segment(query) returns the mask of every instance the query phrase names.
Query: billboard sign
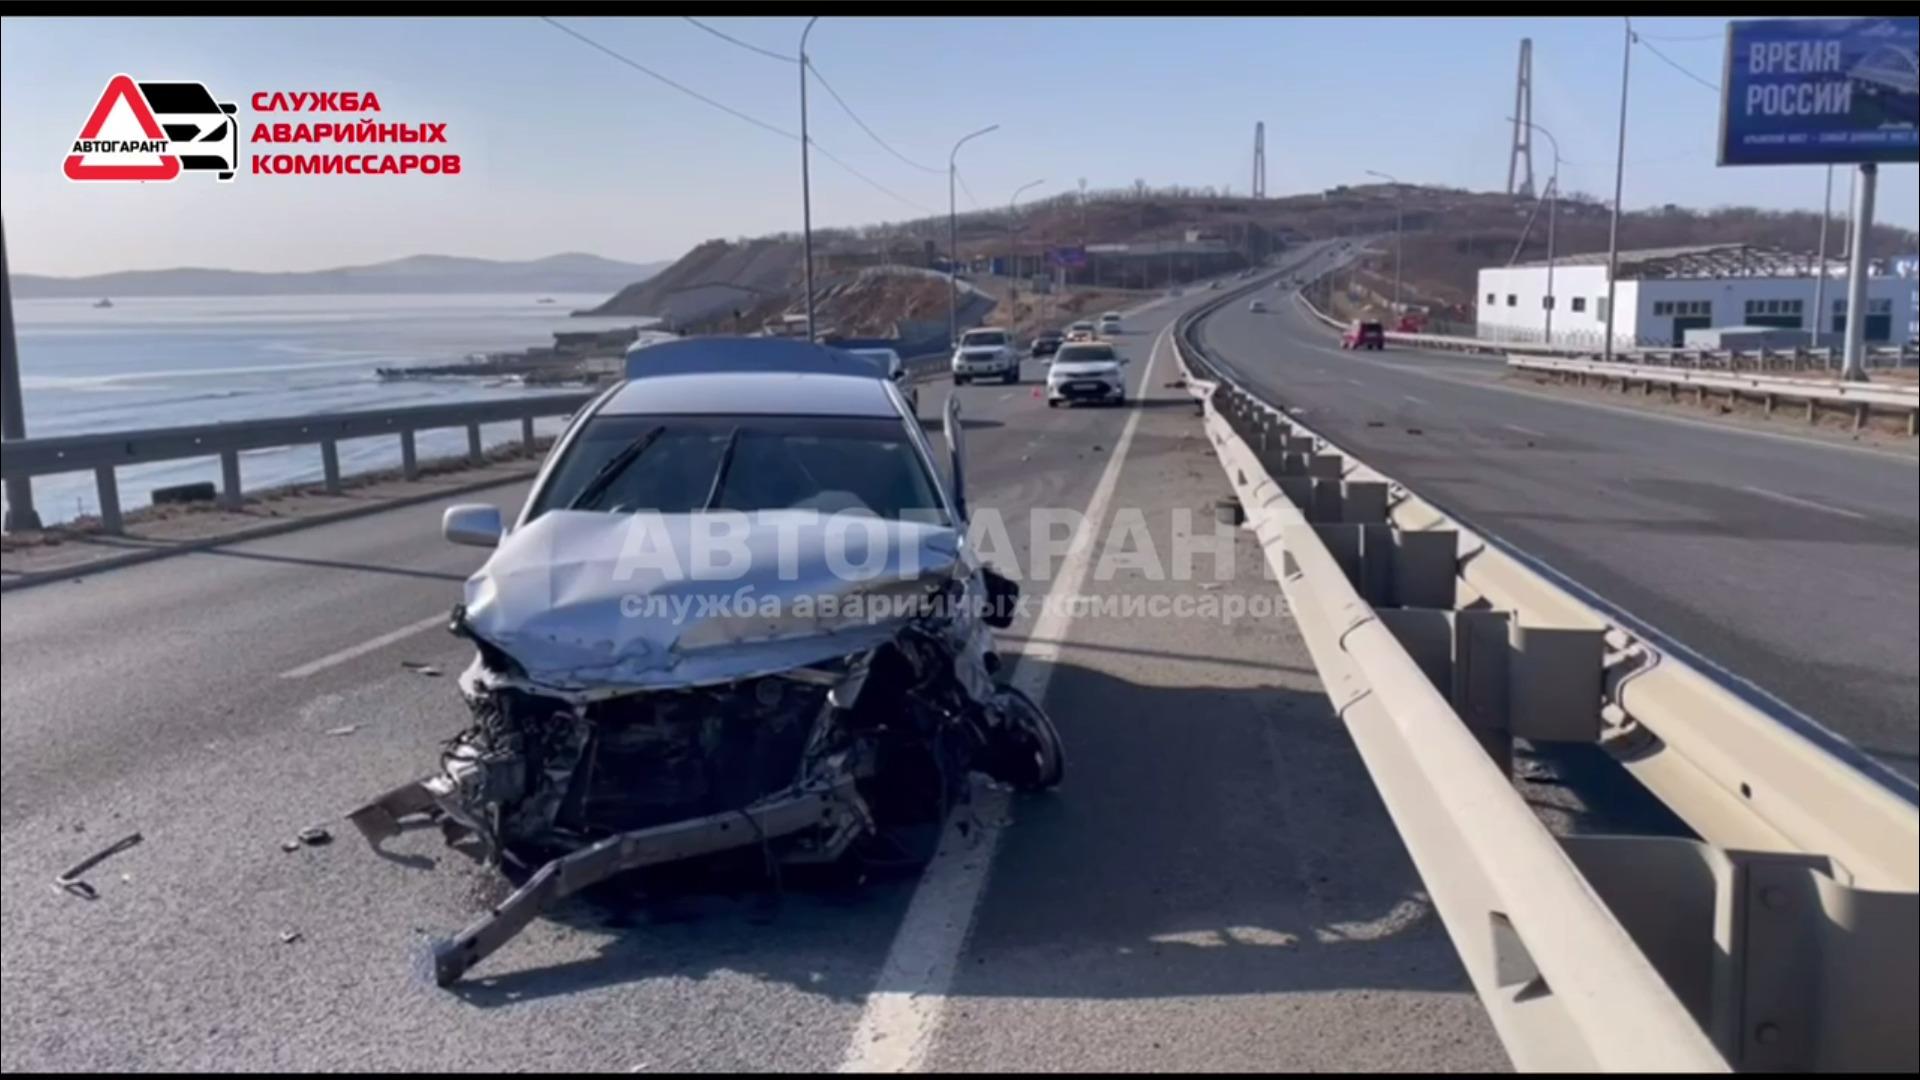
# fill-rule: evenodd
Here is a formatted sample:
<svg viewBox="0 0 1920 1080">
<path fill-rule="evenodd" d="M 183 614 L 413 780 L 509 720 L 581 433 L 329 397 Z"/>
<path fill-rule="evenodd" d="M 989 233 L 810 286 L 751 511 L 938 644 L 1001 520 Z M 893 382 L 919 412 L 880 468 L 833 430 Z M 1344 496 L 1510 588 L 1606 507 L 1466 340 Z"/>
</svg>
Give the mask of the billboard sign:
<svg viewBox="0 0 1920 1080">
<path fill-rule="evenodd" d="M 1085 249 L 1077 247 L 1057 247 L 1049 249 L 1047 258 L 1050 264 L 1058 267 L 1074 269 L 1086 266 L 1087 260 Z"/>
<path fill-rule="evenodd" d="M 1917 57 L 1920 53 L 1920 17 L 1865 18 L 1744 20 L 1729 22 L 1722 99 L 1719 165 L 1818 164 L 1882 162 L 1903 163 L 1920 160 L 1920 118 L 1917 114 Z"/>
</svg>

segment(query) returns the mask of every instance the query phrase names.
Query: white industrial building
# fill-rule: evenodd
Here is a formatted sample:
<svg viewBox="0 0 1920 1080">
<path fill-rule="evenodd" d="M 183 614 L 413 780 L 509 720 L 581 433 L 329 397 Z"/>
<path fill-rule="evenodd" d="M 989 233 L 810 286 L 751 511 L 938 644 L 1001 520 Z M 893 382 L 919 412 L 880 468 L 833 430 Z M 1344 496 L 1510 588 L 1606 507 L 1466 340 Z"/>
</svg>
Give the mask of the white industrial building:
<svg viewBox="0 0 1920 1080">
<path fill-rule="evenodd" d="M 1818 257 L 1738 244 L 1620 251 L 1614 332 L 1615 348 L 1683 346 L 1688 329 L 1749 326 L 1814 331 Z M 1494 340 L 1537 343 L 1548 341 L 1561 345 L 1599 348 L 1606 334 L 1607 254 L 1600 252 L 1559 257 L 1553 267 L 1553 306 L 1548 306 L 1548 263 L 1541 261 L 1479 270 L 1477 296 L 1477 336 Z M 1869 276 L 1865 336 L 1870 344 L 1902 344 L 1914 340 L 1914 283 L 1887 272 L 1890 267 L 1874 266 Z M 1846 324 L 1846 263 L 1830 259 L 1824 293 L 1826 314 L 1820 328 L 1820 344 L 1839 344 Z"/>
</svg>

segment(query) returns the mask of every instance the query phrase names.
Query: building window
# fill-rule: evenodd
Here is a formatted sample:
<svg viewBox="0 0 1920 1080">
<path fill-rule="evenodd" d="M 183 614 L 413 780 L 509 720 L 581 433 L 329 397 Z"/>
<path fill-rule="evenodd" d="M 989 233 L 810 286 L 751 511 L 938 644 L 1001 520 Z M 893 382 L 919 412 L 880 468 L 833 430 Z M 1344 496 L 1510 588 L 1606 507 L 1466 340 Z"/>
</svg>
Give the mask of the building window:
<svg viewBox="0 0 1920 1080">
<path fill-rule="evenodd" d="M 1801 329 L 1803 325 L 1804 301 L 1797 299 L 1749 299 L 1744 302 L 1744 322 L 1749 325 L 1789 329 Z"/>
<path fill-rule="evenodd" d="M 1577 313 L 1584 312 L 1586 305 L 1586 297 L 1573 297 L 1571 300 L 1571 311 Z"/>
<path fill-rule="evenodd" d="M 1511 307 L 1517 307 L 1517 294 L 1507 294 L 1506 299 L 1506 306 Z"/>
<path fill-rule="evenodd" d="M 1542 305 L 1544 310 L 1554 310 L 1554 297 L 1549 295 L 1542 298 Z"/>
<path fill-rule="evenodd" d="M 1711 316 L 1711 301 L 1656 301 L 1653 306 L 1653 314 L 1657 317 L 1690 317 Z"/>
<path fill-rule="evenodd" d="M 1491 292 L 1486 295 L 1486 302 L 1488 305 L 1492 305 L 1496 304 L 1496 294 Z"/>
<path fill-rule="evenodd" d="M 1605 321 L 1609 316 L 1608 302 L 1606 296 L 1595 297 L 1595 314 L 1597 319 Z"/>
</svg>

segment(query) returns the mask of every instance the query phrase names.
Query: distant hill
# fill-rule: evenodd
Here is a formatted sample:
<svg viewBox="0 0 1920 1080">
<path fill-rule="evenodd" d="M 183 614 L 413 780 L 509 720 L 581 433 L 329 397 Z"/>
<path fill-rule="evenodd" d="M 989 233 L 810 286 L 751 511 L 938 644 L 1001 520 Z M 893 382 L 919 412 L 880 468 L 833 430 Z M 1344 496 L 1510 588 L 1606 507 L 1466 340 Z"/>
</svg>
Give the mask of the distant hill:
<svg viewBox="0 0 1920 1080">
<path fill-rule="evenodd" d="M 439 255 L 418 255 L 375 264 L 305 272 L 260 272 L 194 268 L 127 271 L 80 277 L 58 277 L 19 273 L 11 275 L 11 293 L 18 298 L 213 296 L 400 293 L 613 293 L 653 276 L 669 262 L 634 264 L 581 253 L 566 253 L 528 261 L 503 261 Z"/>
</svg>

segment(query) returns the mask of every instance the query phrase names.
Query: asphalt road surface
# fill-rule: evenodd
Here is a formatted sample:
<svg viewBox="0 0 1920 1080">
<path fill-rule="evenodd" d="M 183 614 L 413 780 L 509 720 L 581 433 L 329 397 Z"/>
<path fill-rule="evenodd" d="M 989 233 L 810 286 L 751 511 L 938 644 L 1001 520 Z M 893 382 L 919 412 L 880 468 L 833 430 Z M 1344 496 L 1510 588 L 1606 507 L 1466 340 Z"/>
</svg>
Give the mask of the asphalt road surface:
<svg viewBox="0 0 1920 1080">
<path fill-rule="evenodd" d="M 0 607 L 0 825 L 7 855 L 0 867 L 0 1064 L 11 1069 L 818 1070 L 853 1065 L 1031 1069 L 1484 1070 L 1506 1061 L 1287 616 L 1239 621 L 1039 616 L 1008 631 L 1017 681 L 1040 688 L 1069 746 L 1067 784 L 983 818 L 925 877 L 846 889 L 790 883 L 771 909 L 765 881 L 708 883 L 645 905 L 579 898 L 545 917 L 448 991 L 415 968 L 429 938 L 455 930 L 502 893 L 500 881 L 424 832 L 373 853 L 342 818 L 347 809 L 432 768 L 440 742 L 466 722 L 451 682 L 470 650 L 437 627 L 484 553 L 438 540 L 439 505 L 425 505 L 11 593 Z M 1049 410 L 1037 395 L 1040 363 L 1016 386 L 923 387 L 922 415 L 937 416 L 949 391 L 964 397 L 973 503 L 1004 515 L 1014 559 L 1026 566 L 1034 508 L 1139 512 L 1163 552 L 1176 509 L 1206 526 L 1225 486 L 1159 333 L 1199 292 L 1131 316 L 1125 346 L 1138 406 Z M 1079 584 L 1085 594 L 1280 597 L 1244 532 L 1231 539 L 1228 580 L 1165 581 L 1128 567 L 1106 574 L 1069 555 L 1051 580 L 1022 582 L 1034 594 Z M 144 840 L 89 872 L 94 901 L 58 891 L 53 875 L 136 829 Z M 284 851 L 281 843 L 311 824 L 332 830 L 333 843 Z M 524 485 L 490 493 L 503 506 L 518 505 Z"/>
<path fill-rule="evenodd" d="M 1912 778 L 1920 768 L 1920 488 L 1914 455 L 1727 423 L 1670 416 L 1508 382 L 1499 358 L 1395 348 L 1367 353 L 1342 351 L 1335 334 L 1305 313 L 1290 295 L 1268 289 L 1266 315 L 1233 303 L 1204 322 L 1203 339 L 1250 387 L 1279 403 L 1301 409 L 1304 421 L 1377 469 L 1545 562 L 1629 613 L 1850 740 L 1885 765 Z"/>
</svg>

